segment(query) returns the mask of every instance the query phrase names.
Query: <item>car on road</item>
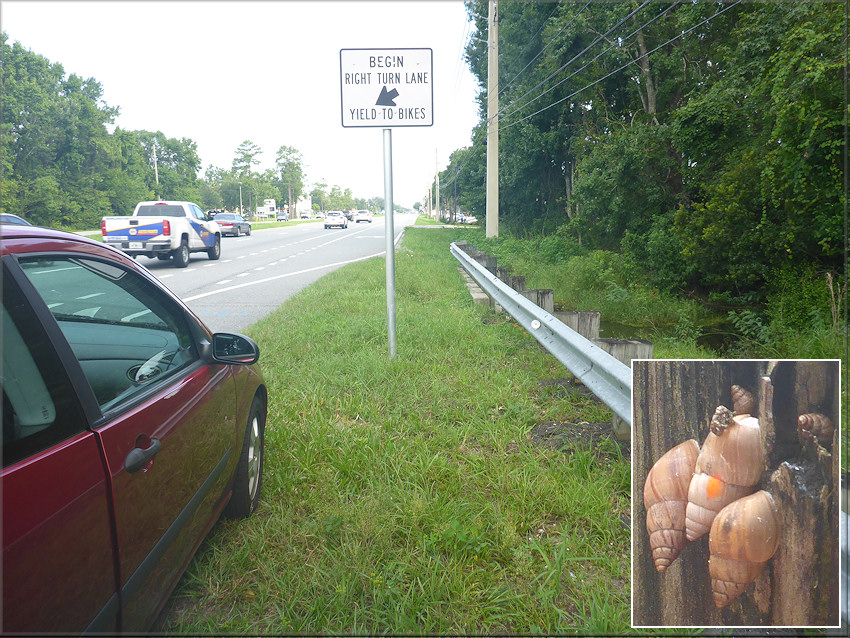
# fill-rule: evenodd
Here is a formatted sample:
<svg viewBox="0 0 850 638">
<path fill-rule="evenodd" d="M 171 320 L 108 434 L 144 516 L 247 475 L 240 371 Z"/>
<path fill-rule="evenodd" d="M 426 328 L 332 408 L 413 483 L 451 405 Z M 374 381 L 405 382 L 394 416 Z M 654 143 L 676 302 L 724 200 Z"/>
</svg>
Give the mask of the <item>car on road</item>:
<svg viewBox="0 0 850 638">
<path fill-rule="evenodd" d="M 141 255 L 166 261 L 171 260 L 175 267 L 184 268 L 188 266 L 191 253 L 205 252 L 211 260 L 219 260 L 221 255 L 221 232 L 215 218 L 204 212 L 195 203 L 183 201 L 159 200 L 138 202 L 132 216 L 108 216 L 101 219 L 101 231 L 104 242 L 133 257 Z"/>
<path fill-rule="evenodd" d="M 287 212 L 279 212 L 276 217 L 276 221 L 278 222 L 282 222 L 289 221 L 289 213 Z"/>
<path fill-rule="evenodd" d="M 4 226 L 0 254 L 2 265 L 2 383 L 3 405 L 2 452 L 2 629 L 7 633 L 61 634 L 144 632 L 151 627 L 199 545 L 220 516 L 240 518 L 250 515 L 259 503 L 262 481 L 268 391 L 258 364 L 259 348 L 250 338 L 234 333 L 212 333 L 178 297 L 131 257 L 107 245 L 71 233 L 32 226 Z"/>
<path fill-rule="evenodd" d="M 9 213 L 0 213 L 0 224 L 8 224 L 23 225 L 27 226 L 32 225 L 31 223 L 17 215 Z"/>
<path fill-rule="evenodd" d="M 222 235 L 232 235 L 238 237 L 243 234 L 251 236 L 251 225 L 249 221 L 237 213 L 228 213 L 222 212 L 215 215 L 215 220 L 220 228 Z"/>
<path fill-rule="evenodd" d="M 362 221 L 372 223 L 373 216 L 371 212 L 367 210 L 357 210 L 354 215 L 354 221 L 359 224 Z"/>
<path fill-rule="evenodd" d="M 328 211 L 324 221 L 324 228 L 327 229 L 333 227 L 347 228 L 348 224 L 348 220 L 342 211 Z"/>
</svg>

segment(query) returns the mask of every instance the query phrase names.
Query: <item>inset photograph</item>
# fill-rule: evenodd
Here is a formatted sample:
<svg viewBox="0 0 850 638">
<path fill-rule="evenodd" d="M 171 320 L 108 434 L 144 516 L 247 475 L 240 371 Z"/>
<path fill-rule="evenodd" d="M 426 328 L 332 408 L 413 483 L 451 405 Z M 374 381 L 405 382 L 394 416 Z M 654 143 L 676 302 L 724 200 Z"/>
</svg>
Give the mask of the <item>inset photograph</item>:
<svg viewBox="0 0 850 638">
<path fill-rule="evenodd" d="M 839 360 L 633 360 L 632 463 L 632 627 L 839 627 L 840 364 Z"/>
</svg>

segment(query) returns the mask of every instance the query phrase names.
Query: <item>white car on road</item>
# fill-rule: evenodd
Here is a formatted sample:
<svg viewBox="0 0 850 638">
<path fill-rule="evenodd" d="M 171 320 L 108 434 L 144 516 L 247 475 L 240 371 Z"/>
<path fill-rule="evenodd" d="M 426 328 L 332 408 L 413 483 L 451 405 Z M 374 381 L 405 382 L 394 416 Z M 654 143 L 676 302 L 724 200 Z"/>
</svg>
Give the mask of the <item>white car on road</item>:
<svg viewBox="0 0 850 638">
<path fill-rule="evenodd" d="M 371 211 L 365 210 L 357 210 L 354 215 L 354 219 L 355 223 L 360 223 L 361 221 L 365 221 L 371 223 L 373 215 Z"/>
<path fill-rule="evenodd" d="M 324 227 L 325 229 L 336 226 L 342 228 L 347 228 L 348 224 L 348 220 L 345 216 L 342 211 L 328 211 L 328 212 L 324 220 Z"/>
</svg>

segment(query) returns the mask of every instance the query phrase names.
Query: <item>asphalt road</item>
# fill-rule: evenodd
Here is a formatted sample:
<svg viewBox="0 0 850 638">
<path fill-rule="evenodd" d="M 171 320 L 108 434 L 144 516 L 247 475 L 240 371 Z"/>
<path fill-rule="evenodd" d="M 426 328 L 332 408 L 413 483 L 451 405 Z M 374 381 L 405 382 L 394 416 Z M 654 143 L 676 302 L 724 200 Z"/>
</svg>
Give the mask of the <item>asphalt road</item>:
<svg viewBox="0 0 850 638">
<path fill-rule="evenodd" d="M 337 268 L 360 260 L 385 256 L 385 220 L 382 216 L 371 223 L 350 224 L 347 229 L 325 229 L 321 221 L 285 227 L 255 229 L 251 236 L 223 237 L 221 259 L 211 262 L 205 253 L 192 253 L 188 268 L 176 269 L 171 262 L 139 257 L 138 262 L 146 267 L 185 302 L 213 331 L 242 332 L 248 326 L 276 309 L 292 295 Z M 394 231 L 397 243 L 404 228 L 416 222 L 416 215 L 395 215 Z"/>
</svg>

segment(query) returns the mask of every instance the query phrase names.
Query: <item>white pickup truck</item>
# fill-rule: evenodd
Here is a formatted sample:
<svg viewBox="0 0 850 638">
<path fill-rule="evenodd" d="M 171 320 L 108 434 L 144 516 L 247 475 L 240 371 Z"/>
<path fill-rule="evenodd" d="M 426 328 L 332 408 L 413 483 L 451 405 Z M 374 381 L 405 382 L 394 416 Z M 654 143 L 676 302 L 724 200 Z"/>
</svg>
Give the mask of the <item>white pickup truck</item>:
<svg viewBox="0 0 850 638">
<path fill-rule="evenodd" d="M 140 255 L 166 260 L 173 257 L 174 265 L 179 268 L 187 267 L 191 252 L 205 252 L 211 260 L 219 259 L 221 252 L 221 232 L 216 222 L 193 203 L 182 201 L 146 201 L 138 203 L 132 216 L 104 217 L 101 223 L 101 229 L 104 242 L 133 257 Z"/>
</svg>

